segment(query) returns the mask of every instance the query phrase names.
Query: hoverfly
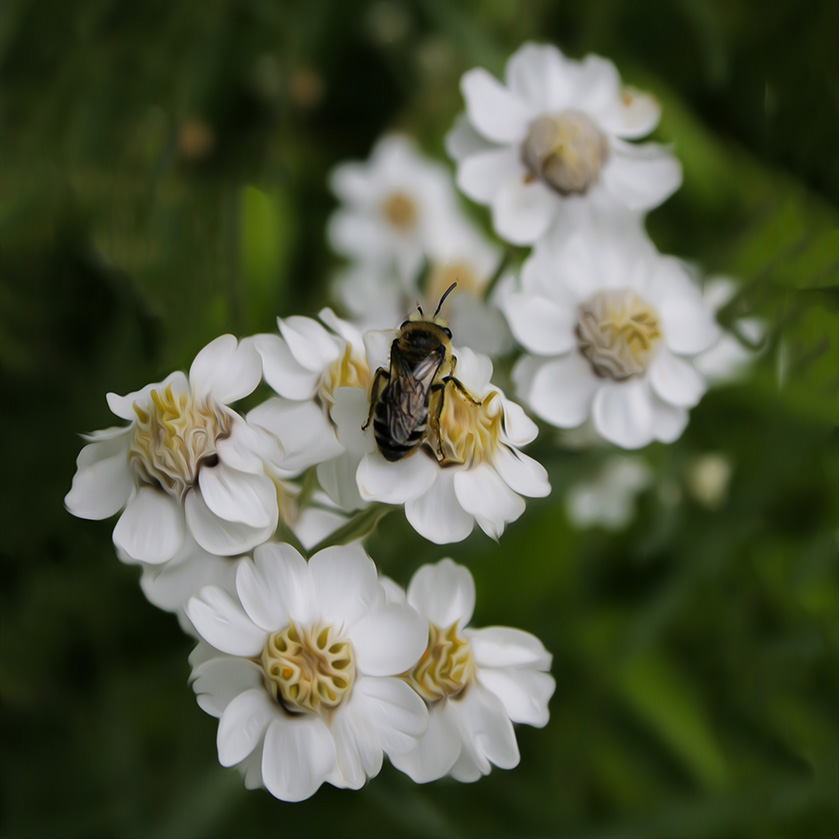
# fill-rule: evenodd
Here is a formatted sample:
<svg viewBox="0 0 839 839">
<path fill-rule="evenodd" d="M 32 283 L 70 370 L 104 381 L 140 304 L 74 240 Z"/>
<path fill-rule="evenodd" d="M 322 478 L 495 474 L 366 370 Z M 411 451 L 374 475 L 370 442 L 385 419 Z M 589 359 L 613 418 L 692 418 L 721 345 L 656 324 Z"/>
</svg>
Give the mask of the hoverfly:
<svg viewBox="0 0 839 839">
<path fill-rule="evenodd" d="M 451 464 L 443 452 L 439 429 L 439 422 L 447 386 L 452 385 L 470 404 L 481 405 L 454 376 L 456 359 L 451 350 L 452 331 L 435 320 L 445 300 L 458 283 L 453 283 L 442 296 L 433 316 L 427 320 L 419 306 L 420 319 L 404 321 L 391 345 L 389 370 L 379 367 L 372 383 L 369 414 L 362 428 L 366 430 L 372 419 L 377 446 L 387 461 L 395 462 L 411 454 L 432 434 L 436 439 L 436 456 L 441 465 Z"/>
</svg>

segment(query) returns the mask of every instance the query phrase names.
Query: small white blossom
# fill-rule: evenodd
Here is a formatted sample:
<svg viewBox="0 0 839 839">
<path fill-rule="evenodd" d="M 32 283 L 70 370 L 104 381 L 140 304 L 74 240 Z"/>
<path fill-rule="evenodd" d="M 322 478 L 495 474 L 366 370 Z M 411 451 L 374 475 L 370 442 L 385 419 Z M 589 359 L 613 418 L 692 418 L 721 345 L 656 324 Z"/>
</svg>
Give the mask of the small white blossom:
<svg viewBox="0 0 839 839">
<path fill-rule="evenodd" d="M 624 455 L 614 455 L 609 458 L 595 476 L 577 484 L 568 491 L 566 498 L 566 508 L 569 518 L 577 527 L 586 528 L 598 525 L 611 530 L 617 530 L 626 526 L 634 515 L 636 496 L 650 485 L 652 478 L 651 470 L 641 459 Z"/>
<path fill-rule="evenodd" d="M 277 440 L 251 425 L 228 406 L 254 391 L 261 378 L 261 361 L 251 340 L 238 341 L 231 335 L 223 335 L 206 346 L 195 358 L 188 377 L 179 371 L 162 381 L 125 396 L 107 394 L 111 412 L 131 424 L 95 432 L 85 437 L 90 443 L 80 453 L 72 486 L 64 501 L 70 513 L 83 518 L 104 519 L 124 509 L 112 534 L 118 550 L 132 560 L 154 564 L 165 563 L 180 553 L 189 533 L 204 550 L 223 557 L 239 554 L 272 537 L 279 520 L 278 487 L 266 471 L 266 464 L 282 464 L 282 450 Z"/>
<path fill-rule="evenodd" d="M 513 726 L 514 721 L 542 728 L 549 720 L 548 704 L 556 685 L 549 671 L 552 657 L 537 638 L 526 632 L 505 627 L 468 628 L 476 598 L 473 578 L 468 570 L 446 558 L 439 563 L 422 567 L 414 576 L 407 591 L 407 600 L 428 622 L 428 645 L 425 653 L 406 678 L 429 707 L 429 729 L 412 750 L 390 757 L 394 765 L 420 784 L 451 774 L 458 781 L 472 782 L 489 773 L 492 765 L 507 769 L 518 765 L 520 757 Z"/>
<path fill-rule="evenodd" d="M 347 203 L 332 219 L 329 238 L 335 248 L 354 260 L 339 273 L 334 284 L 335 293 L 361 330 L 395 328 L 419 305 L 432 312 L 447 288 L 457 281 L 457 293 L 449 300 L 447 321 L 460 342 L 491 355 L 501 353 L 511 346 L 510 332 L 487 291 L 500 263 L 501 250 L 487 239 L 460 209 L 452 178 L 445 166 L 421 155 L 412 142 L 402 137 L 386 137 L 375 147 L 369 163 L 350 163 L 337 167 L 331 179 L 337 195 Z M 347 225 L 363 227 L 362 217 L 371 228 L 388 230 L 390 235 L 363 236 L 341 233 Z M 411 207 L 412 226 L 406 230 L 403 218 L 398 225 L 392 216 L 394 206 Z"/>
<path fill-rule="evenodd" d="M 518 405 L 507 399 L 499 388 L 491 384 L 492 366 L 491 360 L 464 347 L 452 350 L 457 362 L 454 374 L 478 405 L 470 403 L 453 385 L 446 388 L 439 420 L 440 448 L 448 463 L 441 465 L 435 439 L 429 439 L 401 460 L 389 462 L 377 448 L 372 422 L 365 433 L 356 432 L 355 450 L 366 449 L 355 476 L 362 499 L 404 506 L 408 521 L 424 538 L 439 544 L 461 541 L 471 533 L 475 521 L 492 539 L 501 536 L 506 524 L 519 518 L 526 508 L 522 496 L 541 497 L 551 492 L 545 469 L 518 449 L 535 439 L 537 427 Z M 346 393 L 338 430 L 356 428 L 366 418 L 369 402 L 363 395 Z M 394 333 L 369 333 L 365 337 L 371 369 L 388 366 L 388 340 Z"/>
<path fill-rule="evenodd" d="M 609 212 L 613 206 L 642 213 L 658 205 L 674 192 L 681 183 L 681 166 L 666 148 L 654 144 L 636 145 L 624 141 L 645 136 L 657 125 L 661 109 L 651 96 L 623 87 L 613 63 L 591 54 L 580 62 L 567 59 L 556 47 L 526 43 L 509 59 L 503 84 L 481 67 L 467 72 L 460 83 L 467 110 L 447 139 L 447 149 L 458 164 L 457 185 L 469 198 L 491 207 L 494 227 L 501 237 L 518 244 L 535 243 L 556 221 L 568 222 L 569 214 Z"/>
<path fill-rule="evenodd" d="M 241 561 L 237 569 L 235 599 L 218 587 L 207 587 L 186 606 L 188 615 L 203 641 L 192 655 L 192 681 L 201 708 L 219 719 L 217 742 L 220 764 L 239 767 L 249 788 L 262 786 L 281 800 L 298 801 L 312 796 L 323 783 L 356 789 L 380 770 L 385 753 L 391 758 L 411 748 L 427 729 L 426 705 L 398 675 L 413 667 L 426 647 L 426 624 L 410 606 L 387 598 L 372 561 L 359 546 L 328 548 L 314 555 L 308 563 L 288 544 L 259 546 L 252 560 Z"/>
<path fill-rule="evenodd" d="M 697 404 L 707 386 L 695 358 L 715 344 L 720 333 L 710 308 L 682 262 L 659 254 L 635 220 L 628 217 L 625 221 L 573 229 L 541 241 L 522 268 L 519 287 L 505 280 L 503 308 L 516 338 L 531 355 L 521 358 L 512 372 L 520 398 L 542 419 L 561 428 L 575 428 L 591 417 L 596 431 L 605 439 L 627 449 L 643 447 L 654 440 L 674 442 L 686 426 L 689 408 Z"/>
</svg>

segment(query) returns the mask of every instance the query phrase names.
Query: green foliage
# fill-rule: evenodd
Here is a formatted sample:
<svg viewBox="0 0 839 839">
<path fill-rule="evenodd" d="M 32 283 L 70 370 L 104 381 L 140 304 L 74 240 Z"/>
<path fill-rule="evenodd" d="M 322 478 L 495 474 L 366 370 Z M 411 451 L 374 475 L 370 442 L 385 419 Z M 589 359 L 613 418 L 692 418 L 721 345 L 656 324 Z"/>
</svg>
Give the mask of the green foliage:
<svg viewBox="0 0 839 839">
<path fill-rule="evenodd" d="M 7 0 L 0 16 L 0 153 L 0 368 L 2 372 L 0 626 L 0 832 L 10 836 L 209 836 L 278 834 L 407 836 L 824 837 L 839 835 L 839 446 L 839 274 L 836 33 L 839 5 L 832 3 L 587 2 L 332 2 L 120 3 L 115 0 L 36 4 Z M 313 314 L 326 303 L 333 260 L 326 247 L 327 171 L 341 159 L 365 156 L 382 130 L 411 130 L 428 150 L 442 155 L 442 137 L 462 105 L 457 85 L 461 72 L 479 63 L 499 73 L 507 56 L 526 39 L 554 42 L 575 58 L 592 51 L 614 59 L 628 82 L 652 90 L 664 106 L 657 139 L 674 144 L 685 170 L 684 188 L 648 219 L 657 245 L 743 283 L 722 320 L 756 314 L 769 328 L 751 379 L 708 394 L 678 444 L 649 448 L 657 482 L 641 498 L 637 519 L 623 532 L 574 531 L 564 514 L 563 493 L 598 466 L 605 453 L 563 451 L 547 428 L 528 451 L 549 465 L 554 493 L 533 503 L 497 544 L 479 534 L 445 551 L 419 538 L 395 511 L 381 520 L 369 546 L 382 571 L 404 584 L 419 565 L 449 555 L 473 569 L 479 591 L 475 625 L 510 624 L 536 633 L 553 653 L 557 689 L 545 730 L 518 729 L 522 764 L 469 786 L 443 781 L 421 788 L 388 767 L 360 794 L 324 788 L 312 801 L 292 806 L 244 789 L 239 777 L 216 762 L 215 721 L 199 710 L 187 685 L 189 642 L 173 619 L 147 605 L 133 570 L 116 561 L 110 542 L 111 523 L 77 521 L 62 509 L 80 443 L 74 434 L 109 424 L 105 392 L 127 392 L 188 364 L 196 351 L 220 332 L 273 331 L 276 315 Z M 706 452 L 722 453 L 734 466 L 725 500 L 713 510 L 689 491 L 690 464 Z"/>
</svg>

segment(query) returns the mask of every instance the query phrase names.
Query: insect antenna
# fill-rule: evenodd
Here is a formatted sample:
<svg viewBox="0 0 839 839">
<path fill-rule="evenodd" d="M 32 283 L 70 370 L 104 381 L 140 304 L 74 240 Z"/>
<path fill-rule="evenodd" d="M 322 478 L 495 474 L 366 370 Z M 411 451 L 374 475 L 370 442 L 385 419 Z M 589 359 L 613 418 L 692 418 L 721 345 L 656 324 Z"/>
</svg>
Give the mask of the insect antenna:
<svg viewBox="0 0 839 839">
<path fill-rule="evenodd" d="M 433 316 L 434 319 L 439 312 L 445 300 L 449 294 L 453 291 L 457 284 L 455 281 L 443 294 L 440 300 L 436 310 Z"/>
</svg>

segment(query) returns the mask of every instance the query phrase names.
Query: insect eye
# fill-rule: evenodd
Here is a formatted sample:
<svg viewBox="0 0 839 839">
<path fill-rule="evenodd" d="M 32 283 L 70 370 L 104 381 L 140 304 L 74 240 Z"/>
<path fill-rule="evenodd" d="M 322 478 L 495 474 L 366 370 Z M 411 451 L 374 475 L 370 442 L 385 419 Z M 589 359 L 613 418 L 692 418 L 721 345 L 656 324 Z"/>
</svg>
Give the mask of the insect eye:
<svg viewBox="0 0 839 839">
<path fill-rule="evenodd" d="M 451 339 L 452 337 L 452 332 L 449 328 L 445 327 L 444 326 L 443 331 L 448 338 Z"/>
<path fill-rule="evenodd" d="M 406 320 L 401 324 L 400 329 L 403 329 L 411 323 L 411 321 L 410 320 Z"/>
</svg>

